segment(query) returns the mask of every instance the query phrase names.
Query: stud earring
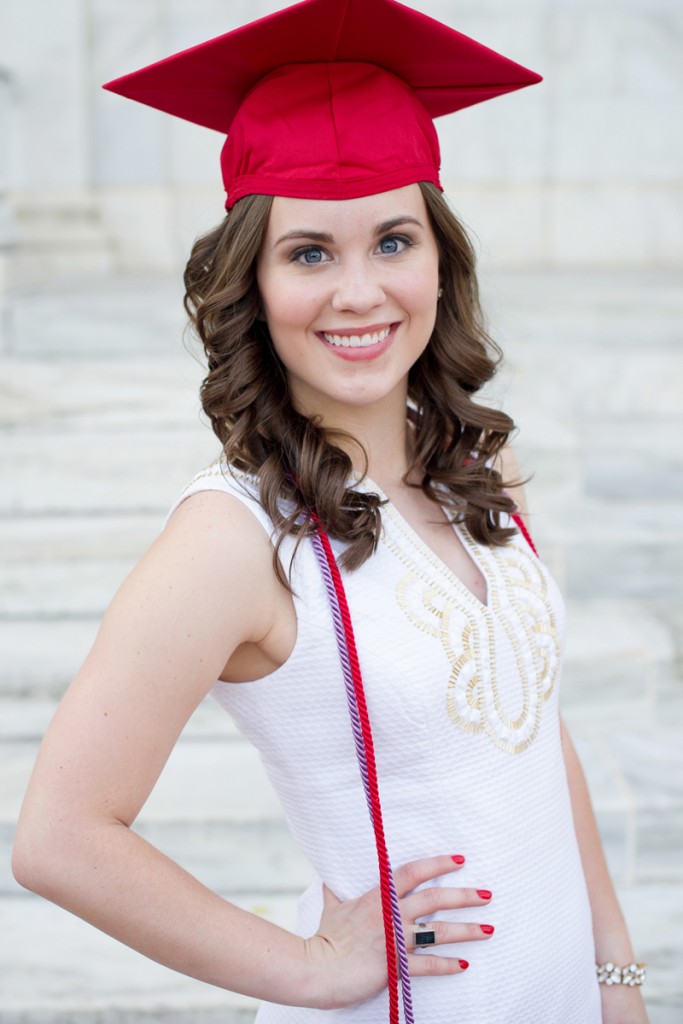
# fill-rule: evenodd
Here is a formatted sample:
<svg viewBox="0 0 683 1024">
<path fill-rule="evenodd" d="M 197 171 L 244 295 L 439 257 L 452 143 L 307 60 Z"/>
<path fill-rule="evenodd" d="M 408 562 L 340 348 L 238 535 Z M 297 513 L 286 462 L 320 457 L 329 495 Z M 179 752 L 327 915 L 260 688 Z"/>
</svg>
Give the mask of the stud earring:
<svg viewBox="0 0 683 1024">
<path fill-rule="evenodd" d="M 437 300 L 441 298 L 443 293 L 443 288 L 439 288 L 438 291 L 437 296 Z"/>
</svg>

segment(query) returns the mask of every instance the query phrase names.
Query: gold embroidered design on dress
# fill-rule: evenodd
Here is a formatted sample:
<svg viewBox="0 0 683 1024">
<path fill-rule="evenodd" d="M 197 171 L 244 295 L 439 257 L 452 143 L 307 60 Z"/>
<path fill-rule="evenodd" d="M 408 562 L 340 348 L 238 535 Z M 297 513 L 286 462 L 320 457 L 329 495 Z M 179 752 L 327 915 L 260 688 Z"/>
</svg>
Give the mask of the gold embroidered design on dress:
<svg viewBox="0 0 683 1024">
<path fill-rule="evenodd" d="M 438 571 L 434 575 L 424 570 L 383 531 L 383 541 L 407 569 L 396 587 L 397 602 L 413 626 L 439 640 L 451 666 L 447 687 L 446 705 L 450 719 L 459 729 L 471 733 L 485 733 L 500 750 L 519 755 L 535 741 L 541 722 L 543 705 L 553 691 L 560 664 L 560 643 L 555 613 L 548 593 L 547 580 L 539 560 L 515 539 L 502 548 L 478 548 L 463 528 L 458 532 L 468 554 L 480 565 L 487 581 L 488 603 L 485 607 L 446 566 L 439 561 L 417 535 L 411 535 L 390 506 L 383 511 Z M 515 695 L 501 693 L 498 684 L 498 657 L 494 637 L 496 623 L 503 631 L 514 663 L 518 689 Z"/>
</svg>

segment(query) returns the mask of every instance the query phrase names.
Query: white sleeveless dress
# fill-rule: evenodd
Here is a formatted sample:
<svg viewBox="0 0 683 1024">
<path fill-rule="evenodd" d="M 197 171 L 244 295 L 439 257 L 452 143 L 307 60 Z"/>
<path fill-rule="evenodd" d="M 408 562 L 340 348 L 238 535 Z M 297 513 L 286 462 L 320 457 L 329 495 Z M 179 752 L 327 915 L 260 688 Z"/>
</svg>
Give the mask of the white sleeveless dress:
<svg viewBox="0 0 683 1024">
<path fill-rule="evenodd" d="M 492 889 L 489 906 L 437 914 L 438 918 L 494 924 L 491 940 L 435 947 L 435 951 L 467 959 L 471 967 L 461 975 L 412 979 L 415 1024 L 600 1024 L 601 1016 L 589 904 L 573 824 L 559 728 L 558 687 L 565 611 L 555 583 L 520 534 L 504 547 L 491 548 L 475 543 L 461 524 L 453 527 L 487 581 L 487 604 L 478 601 L 389 504 L 382 509 L 383 532 L 378 550 L 361 568 L 344 576 L 364 680 L 377 755 L 381 799 L 390 858 L 393 865 L 436 854 L 461 853 L 467 858 L 463 870 L 430 883 Z M 355 897 L 378 883 L 374 840 L 358 768 L 328 600 L 311 544 L 304 542 L 293 560 L 293 541 L 284 540 L 280 558 L 292 581 L 299 632 L 289 661 L 269 676 L 247 684 L 216 683 L 212 693 L 258 750 L 286 814 L 290 829 L 312 865 L 315 879 L 299 901 L 298 932 L 305 937 L 316 932 L 322 909 L 321 880 L 341 899 Z M 384 1024 L 389 1020 L 387 992 L 343 1010 L 326 1011 L 261 1004 L 257 1024 Z M 197 475 L 176 504 L 201 490 L 221 490 L 239 498 L 272 536 L 273 525 L 258 502 L 255 481 L 216 463 Z M 360 486 L 381 493 L 367 480 Z M 336 556 L 344 546 L 333 541 Z"/>
</svg>

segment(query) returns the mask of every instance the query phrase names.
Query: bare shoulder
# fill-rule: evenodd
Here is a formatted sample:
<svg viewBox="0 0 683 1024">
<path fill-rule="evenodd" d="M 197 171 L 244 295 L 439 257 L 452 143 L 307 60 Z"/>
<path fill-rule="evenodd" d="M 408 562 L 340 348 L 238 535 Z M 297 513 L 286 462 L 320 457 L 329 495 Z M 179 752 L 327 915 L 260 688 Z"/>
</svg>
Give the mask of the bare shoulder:
<svg viewBox="0 0 683 1024">
<path fill-rule="evenodd" d="M 224 493 L 207 491 L 191 496 L 178 507 L 166 527 L 120 588 L 106 613 L 94 647 L 85 666 L 85 674 L 103 679 L 116 675 L 112 684 L 121 687 L 123 678 L 134 685 L 186 693 L 190 701 L 201 699 L 237 648 L 244 643 L 259 644 L 269 632 L 280 608 L 282 587 L 273 571 L 271 539 L 256 518 L 237 498 Z"/>
<path fill-rule="evenodd" d="M 202 492 L 187 499 L 175 512 L 167 526 L 121 586 L 107 610 L 93 647 L 67 692 L 43 742 L 29 798 L 40 809 L 59 807 L 64 822 L 107 818 L 131 824 L 142 807 L 185 723 L 240 646 L 251 644 L 258 647 L 282 603 L 282 588 L 273 569 L 271 539 L 252 513 L 236 498 L 223 493 Z"/>
<path fill-rule="evenodd" d="M 157 543 L 161 549 L 170 549 L 175 557 L 207 558 L 255 569 L 263 568 L 268 561 L 272 561 L 272 547 L 270 539 L 260 522 L 240 500 L 232 495 L 221 491 L 205 490 L 190 496 L 181 503 L 170 518 Z"/>
<path fill-rule="evenodd" d="M 213 617 L 211 609 L 220 608 L 223 622 L 238 627 L 229 640 L 237 644 L 246 641 L 258 642 L 268 626 L 267 613 L 270 604 L 282 590 L 273 567 L 273 549 L 270 537 L 253 513 L 237 498 L 224 492 L 208 490 L 194 494 L 181 503 L 169 520 L 167 526 L 138 567 L 138 575 L 145 576 L 148 567 L 153 572 L 155 589 L 160 599 L 168 600 L 172 590 L 179 588 L 183 595 L 183 604 L 197 615 Z"/>
</svg>

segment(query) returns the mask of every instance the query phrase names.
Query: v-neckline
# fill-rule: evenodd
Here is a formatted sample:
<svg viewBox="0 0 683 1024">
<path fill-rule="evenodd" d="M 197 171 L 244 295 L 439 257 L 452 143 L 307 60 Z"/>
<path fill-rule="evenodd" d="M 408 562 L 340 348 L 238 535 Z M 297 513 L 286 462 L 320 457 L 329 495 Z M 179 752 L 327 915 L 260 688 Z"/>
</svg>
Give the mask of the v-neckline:
<svg viewBox="0 0 683 1024">
<path fill-rule="evenodd" d="M 390 517 L 417 550 L 444 576 L 482 613 L 489 614 L 492 585 L 490 573 L 479 558 L 473 554 L 474 542 L 463 524 L 457 523 L 447 509 L 440 505 L 438 506 L 453 530 L 465 553 L 479 572 L 485 584 L 486 593 L 483 602 L 477 595 L 444 561 L 440 555 L 430 546 L 403 515 L 392 500 L 379 486 L 376 482 L 366 475 L 361 479 L 355 479 L 355 485 L 377 494 L 383 501 Z"/>
</svg>

